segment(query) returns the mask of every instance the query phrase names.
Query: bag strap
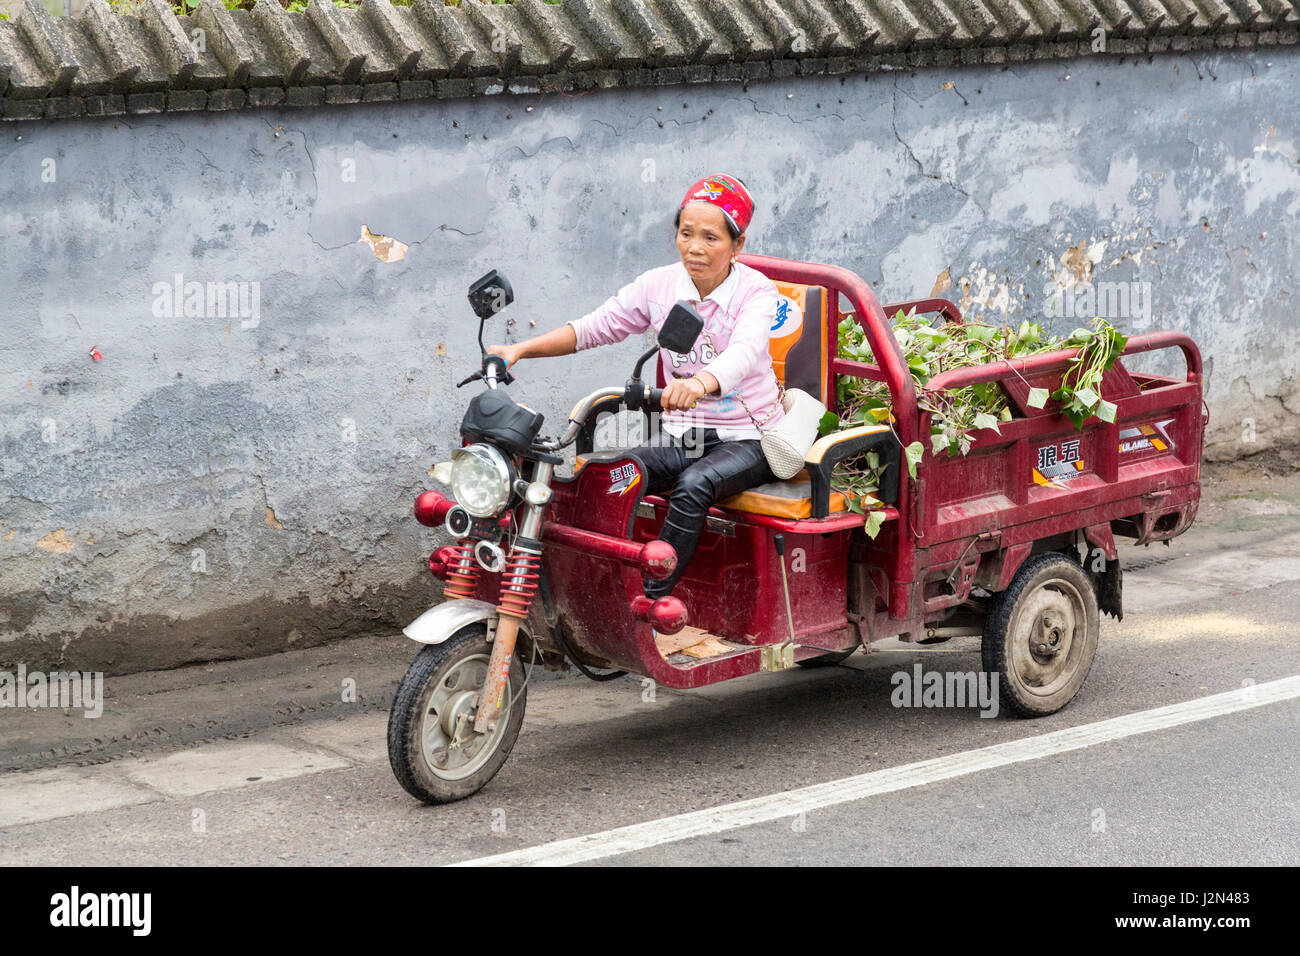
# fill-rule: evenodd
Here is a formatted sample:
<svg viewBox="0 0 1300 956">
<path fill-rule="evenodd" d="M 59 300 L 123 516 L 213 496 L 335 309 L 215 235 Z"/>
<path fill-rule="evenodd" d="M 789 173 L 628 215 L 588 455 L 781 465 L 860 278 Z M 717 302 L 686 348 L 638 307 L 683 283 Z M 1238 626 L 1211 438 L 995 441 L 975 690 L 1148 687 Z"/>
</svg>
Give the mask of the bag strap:
<svg viewBox="0 0 1300 956">
<path fill-rule="evenodd" d="M 760 434 L 764 432 L 762 424 L 768 421 L 776 412 L 776 407 L 764 418 L 762 423 L 757 420 L 737 389 L 736 397 Z M 784 387 L 775 373 L 774 367 L 773 374 L 778 390 L 778 405 L 783 407 L 785 392 Z M 701 328 L 701 333 L 705 339 L 707 345 L 714 351 L 715 355 L 721 355 L 720 351 L 715 347 L 706 329 Z"/>
</svg>

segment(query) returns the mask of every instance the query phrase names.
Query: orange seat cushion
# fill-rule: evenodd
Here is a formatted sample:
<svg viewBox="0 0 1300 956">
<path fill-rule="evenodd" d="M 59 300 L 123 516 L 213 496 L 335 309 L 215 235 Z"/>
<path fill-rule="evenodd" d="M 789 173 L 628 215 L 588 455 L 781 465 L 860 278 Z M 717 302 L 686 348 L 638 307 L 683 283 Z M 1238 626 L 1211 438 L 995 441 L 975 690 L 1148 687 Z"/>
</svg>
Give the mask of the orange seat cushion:
<svg viewBox="0 0 1300 956">
<path fill-rule="evenodd" d="M 810 482 L 805 469 L 789 480 L 772 482 L 749 489 L 715 503 L 721 508 L 782 518 L 795 519 L 807 518 L 811 516 Z M 837 491 L 830 494 L 830 510 L 832 514 L 848 510 L 846 497 Z"/>
</svg>

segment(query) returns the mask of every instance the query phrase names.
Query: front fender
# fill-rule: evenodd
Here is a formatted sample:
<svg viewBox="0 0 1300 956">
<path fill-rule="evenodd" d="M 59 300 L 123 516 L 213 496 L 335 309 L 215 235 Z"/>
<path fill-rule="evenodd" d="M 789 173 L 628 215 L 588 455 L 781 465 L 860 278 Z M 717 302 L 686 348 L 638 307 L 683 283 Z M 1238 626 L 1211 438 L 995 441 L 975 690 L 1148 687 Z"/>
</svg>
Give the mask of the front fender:
<svg viewBox="0 0 1300 956">
<path fill-rule="evenodd" d="M 463 598 L 445 602 L 426 611 L 403 629 L 403 634 L 421 644 L 440 644 L 468 625 L 496 619 L 498 612 L 494 605 L 480 600 Z"/>
<path fill-rule="evenodd" d="M 403 629 L 404 635 L 422 644 L 438 644 L 443 643 L 466 626 L 481 622 L 489 622 L 488 641 L 495 638 L 495 622 L 499 613 L 496 605 L 476 599 L 455 599 L 436 606 L 423 613 Z M 531 633 L 525 622 L 520 622 L 519 635 L 532 641 Z"/>
</svg>

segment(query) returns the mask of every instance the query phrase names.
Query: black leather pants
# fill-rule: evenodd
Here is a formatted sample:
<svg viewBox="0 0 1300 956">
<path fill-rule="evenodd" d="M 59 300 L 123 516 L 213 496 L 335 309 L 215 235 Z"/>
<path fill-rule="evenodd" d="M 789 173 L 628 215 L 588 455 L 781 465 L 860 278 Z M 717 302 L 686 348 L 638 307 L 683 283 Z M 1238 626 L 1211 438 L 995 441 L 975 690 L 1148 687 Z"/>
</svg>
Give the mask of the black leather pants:
<svg viewBox="0 0 1300 956">
<path fill-rule="evenodd" d="M 633 450 L 647 469 L 647 494 L 661 494 L 670 487 L 669 511 L 659 536 L 676 550 L 678 562 L 674 573 L 666 580 L 643 579 L 645 594 L 653 599 L 670 593 L 692 558 L 705 525 L 709 507 L 717 501 L 758 485 L 777 480 L 763 453 L 758 439 L 720 440 L 715 429 L 695 429 L 678 438 L 662 430 L 648 443 Z"/>
</svg>

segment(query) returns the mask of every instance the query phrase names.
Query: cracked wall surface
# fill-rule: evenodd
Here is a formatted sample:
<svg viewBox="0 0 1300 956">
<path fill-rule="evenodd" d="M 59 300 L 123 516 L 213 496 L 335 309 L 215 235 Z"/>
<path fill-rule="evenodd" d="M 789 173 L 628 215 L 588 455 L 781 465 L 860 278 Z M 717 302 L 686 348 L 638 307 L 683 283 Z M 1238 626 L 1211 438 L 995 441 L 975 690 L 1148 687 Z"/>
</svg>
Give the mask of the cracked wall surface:
<svg viewBox="0 0 1300 956">
<path fill-rule="evenodd" d="M 1300 337 L 1293 306 L 1300 193 L 1300 54 L 1281 49 L 929 69 L 588 95 L 506 94 L 489 99 L 21 124 L 0 140 L 0 248 L 6 267 L 6 317 L 0 335 L 0 663 L 129 670 L 274 651 L 375 628 L 395 628 L 436 599 L 424 561 L 436 539 L 409 511 L 431 463 L 448 455 L 468 392 L 452 385 L 476 366 L 475 321 L 463 296 L 468 283 L 494 266 L 510 275 L 517 301 L 488 329 L 489 342 L 525 337 L 588 311 L 643 270 L 673 261 L 671 217 L 684 186 L 711 169 L 742 175 L 758 197 L 749 250 L 845 265 L 867 278 L 885 302 L 941 291 L 988 319 L 1042 318 L 1052 294 L 1110 283 L 1150 284 L 1149 314 L 1115 318 L 1128 330 L 1185 329 L 1202 345 L 1208 376 L 1211 455 L 1238 455 L 1296 438 Z M 513 394 L 544 412 L 553 431 L 579 394 L 626 378 L 639 343 L 630 341 L 590 354 L 521 363 Z M 402 257 L 381 261 L 361 226 L 408 246 Z M 229 293 L 223 315 L 206 296 L 217 285 Z M 1064 314 L 1050 321 L 1062 333 L 1084 322 Z"/>
</svg>

